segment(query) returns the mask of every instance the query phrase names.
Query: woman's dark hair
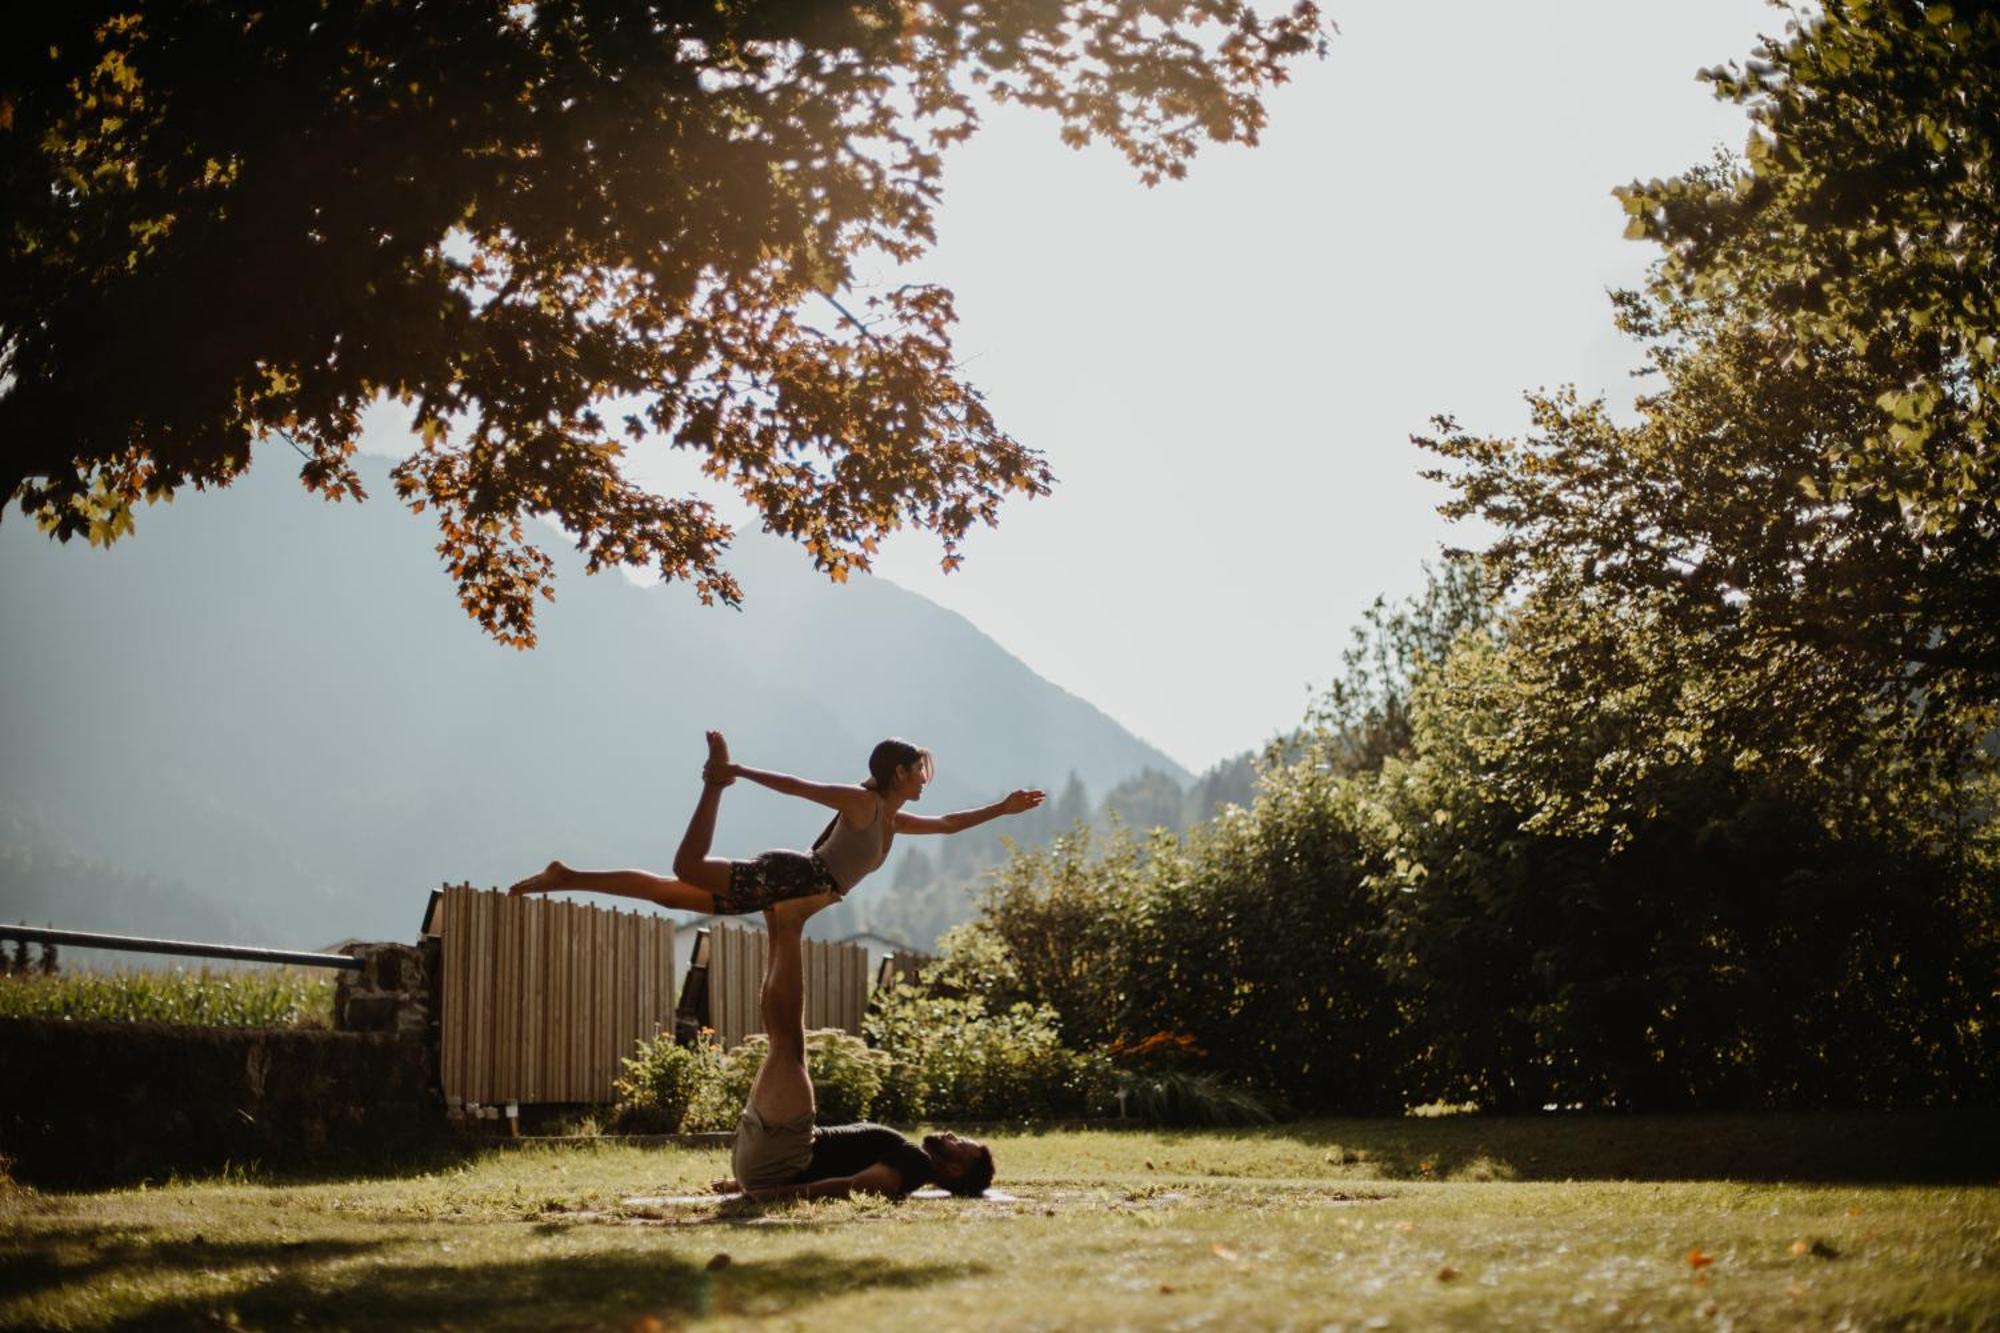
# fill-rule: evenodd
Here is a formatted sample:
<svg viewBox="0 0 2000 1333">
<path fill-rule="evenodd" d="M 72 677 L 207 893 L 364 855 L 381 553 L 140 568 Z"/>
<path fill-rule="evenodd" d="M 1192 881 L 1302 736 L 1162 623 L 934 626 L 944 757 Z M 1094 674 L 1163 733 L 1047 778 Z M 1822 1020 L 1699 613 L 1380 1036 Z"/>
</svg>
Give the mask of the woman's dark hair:
<svg viewBox="0 0 2000 1333">
<path fill-rule="evenodd" d="M 928 781 L 934 769 L 929 752 L 897 738 L 888 738 L 879 743 L 871 753 L 868 763 L 871 777 L 866 784 L 878 792 L 885 791 L 894 781 L 897 768 L 921 766 Z"/>
<path fill-rule="evenodd" d="M 882 740 L 872 751 L 868 763 L 870 776 L 862 785 L 881 794 L 893 785 L 897 769 L 915 766 L 920 767 L 927 782 L 934 773 L 934 763 L 930 752 L 898 738 Z M 816 850 L 825 843 L 837 826 L 839 817 L 837 813 L 811 845 Z"/>
</svg>

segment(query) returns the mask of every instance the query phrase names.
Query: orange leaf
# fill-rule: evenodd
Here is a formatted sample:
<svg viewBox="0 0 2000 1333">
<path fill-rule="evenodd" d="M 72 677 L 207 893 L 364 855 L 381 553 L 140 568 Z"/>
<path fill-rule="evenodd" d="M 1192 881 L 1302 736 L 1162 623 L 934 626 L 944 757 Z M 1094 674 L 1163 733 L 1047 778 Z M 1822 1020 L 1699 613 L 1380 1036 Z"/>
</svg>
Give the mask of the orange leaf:
<svg viewBox="0 0 2000 1333">
<path fill-rule="evenodd" d="M 1690 1249 L 1686 1257 L 1686 1261 L 1691 1268 L 1698 1270 L 1710 1265 L 1715 1261 L 1713 1256 L 1703 1253 L 1698 1247 Z"/>
</svg>

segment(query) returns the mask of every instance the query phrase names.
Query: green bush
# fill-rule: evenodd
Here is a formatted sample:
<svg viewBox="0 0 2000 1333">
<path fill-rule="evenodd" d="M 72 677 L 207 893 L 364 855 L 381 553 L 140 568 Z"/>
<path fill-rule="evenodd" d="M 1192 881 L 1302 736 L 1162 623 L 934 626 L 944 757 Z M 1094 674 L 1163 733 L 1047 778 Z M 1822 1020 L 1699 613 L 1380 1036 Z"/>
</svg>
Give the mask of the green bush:
<svg viewBox="0 0 2000 1333">
<path fill-rule="evenodd" d="M 888 1075 L 889 1057 L 868 1047 L 861 1039 L 837 1029 L 824 1029 L 807 1032 L 808 1068 L 814 1084 L 818 1124 L 840 1124 L 865 1119 L 876 1112 L 876 1104 Z M 684 1133 L 734 1130 L 768 1048 L 768 1038 L 757 1033 L 726 1053 L 711 1044 L 679 1127 Z"/>
<path fill-rule="evenodd" d="M 625 1075 L 614 1082 L 615 1103 L 611 1128 L 622 1133 L 674 1133 L 682 1131 L 704 1089 L 720 1081 L 723 1056 L 713 1043 L 704 1039 L 688 1047 L 676 1043 L 671 1033 L 665 1031 L 651 1040 L 639 1042 L 635 1056 L 622 1062 Z"/>
<path fill-rule="evenodd" d="M 1253 809 L 1232 808 L 1185 838 L 1159 833 L 1143 844 L 1118 834 L 1099 850 L 1084 836 L 1067 837 L 1049 852 L 1024 854 L 995 875 L 967 942 L 1000 941 L 1012 965 L 982 958 L 982 972 L 1015 981 L 999 993 L 1008 999 L 1052 1006 L 1071 1045 L 1087 1049 L 1161 1031 L 1188 1033 L 1208 1054 L 1197 1069 L 1225 1085 L 1253 1087 L 1271 1100 L 1342 1113 L 1399 1112 L 1403 1103 L 1398 1058 L 1404 1025 L 1378 957 L 1383 916 L 1380 892 L 1370 884 L 1372 814 L 1348 783 L 1314 761 L 1267 768 Z"/>
<path fill-rule="evenodd" d="M 838 1029 L 809 1030 L 806 1039 L 808 1069 L 814 1086 L 817 1124 L 828 1125 L 862 1121 L 877 1113 L 877 1103 L 889 1074 L 890 1057 L 869 1047 L 862 1039 Z M 697 1102 L 698 1129 L 733 1129 L 768 1048 L 768 1038 L 756 1033 L 721 1057 L 716 1078 Z"/>
<path fill-rule="evenodd" d="M 1114 1086 L 1125 1115 L 1159 1125 L 1176 1126 L 1230 1126 L 1272 1123 L 1276 1116 L 1266 1101 L 1248 1090 L 1223 1083 L 1211 1074 L 1182 1070 L 1156 1069 L 1119 1073 Z"/>
<path fill-rule="evenodd" d="M 766 1046 L 763 1036 L 759 1035 L 727 1052 L 717 1050 L 714 1071 L 697 1090 L 682 1127 L 684 1132 L 726 1132 L 735 1130 Z"/>
<path fill-rule="evenodd" d="M 1117 827 L 1104 847 L 1097 847 L 1089 831 L 1081 827 L 1043 851 L 1024 850 L 990 875 L 982 896 L 980 919 L 944 941 L 943 957 L 924 977 L 934 990 L 984 996 L 997 1009 L 1019 1001 L 1050 1006 L 1063 1039 L 1074 1049 L 1088 1049 L 1124 1036 L 1132 955 L 1140 934 L 1134 928 L 1158 856 L 1170 855 L 1176 839 L 1163 831 L 1143 842 Z"/>
<path fill-rule="evenodd" d="M 880 1104 L 882 1116 L 896 1120 L 1049 1118 L 1080 1114 L 1109 1100 L 1109 1065 L 1102 1055 L 1078 1053 L 1063 1046 L 1053 1008 L 1019 1003 L 993 1013 L 982 996 L 940 996 L 918 987 L 901 984 L 875 992 L 863 1025 L 869 1040 L 890 1062 Z"/>
</svg>

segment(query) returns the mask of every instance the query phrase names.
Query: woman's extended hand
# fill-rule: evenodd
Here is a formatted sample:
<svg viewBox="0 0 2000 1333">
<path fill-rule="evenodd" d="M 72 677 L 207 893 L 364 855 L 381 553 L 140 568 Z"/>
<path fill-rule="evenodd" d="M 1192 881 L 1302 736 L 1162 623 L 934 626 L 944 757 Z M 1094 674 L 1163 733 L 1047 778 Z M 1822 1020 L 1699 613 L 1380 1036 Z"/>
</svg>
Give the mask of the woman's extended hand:
<svg viewBox="0 0 2000 1333">
<path fill-rule="evenodd" d="M 1018 789 L 1004 797 L 1001 804 L 1004 813 L 1009 815 L 1020 814 L 1040 806 L 1046 798 L 1044 791 L 1037 789 Z"/>
</svg>

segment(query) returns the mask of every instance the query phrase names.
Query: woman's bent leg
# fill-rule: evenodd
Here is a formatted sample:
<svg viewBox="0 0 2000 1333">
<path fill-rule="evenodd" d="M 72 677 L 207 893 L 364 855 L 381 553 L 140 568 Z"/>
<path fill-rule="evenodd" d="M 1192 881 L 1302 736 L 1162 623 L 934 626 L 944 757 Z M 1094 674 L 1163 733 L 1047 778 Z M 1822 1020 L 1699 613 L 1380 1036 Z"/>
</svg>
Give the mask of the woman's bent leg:
<svg viewBox="0 0 2000 1333">
<path fill-rule="evenodd" d="M 730 884 L 731 861 L 710 857 L 722 791 L 733 779 L 712 776 L 725 770 L 728 763 L 728 751 L 719 733 L 709 732 L 710 761 L 704 772 L 703 789 L 673 863 L 674 874 L 682 881 L 716 894 L 725 894 Z"/>
</svg>

